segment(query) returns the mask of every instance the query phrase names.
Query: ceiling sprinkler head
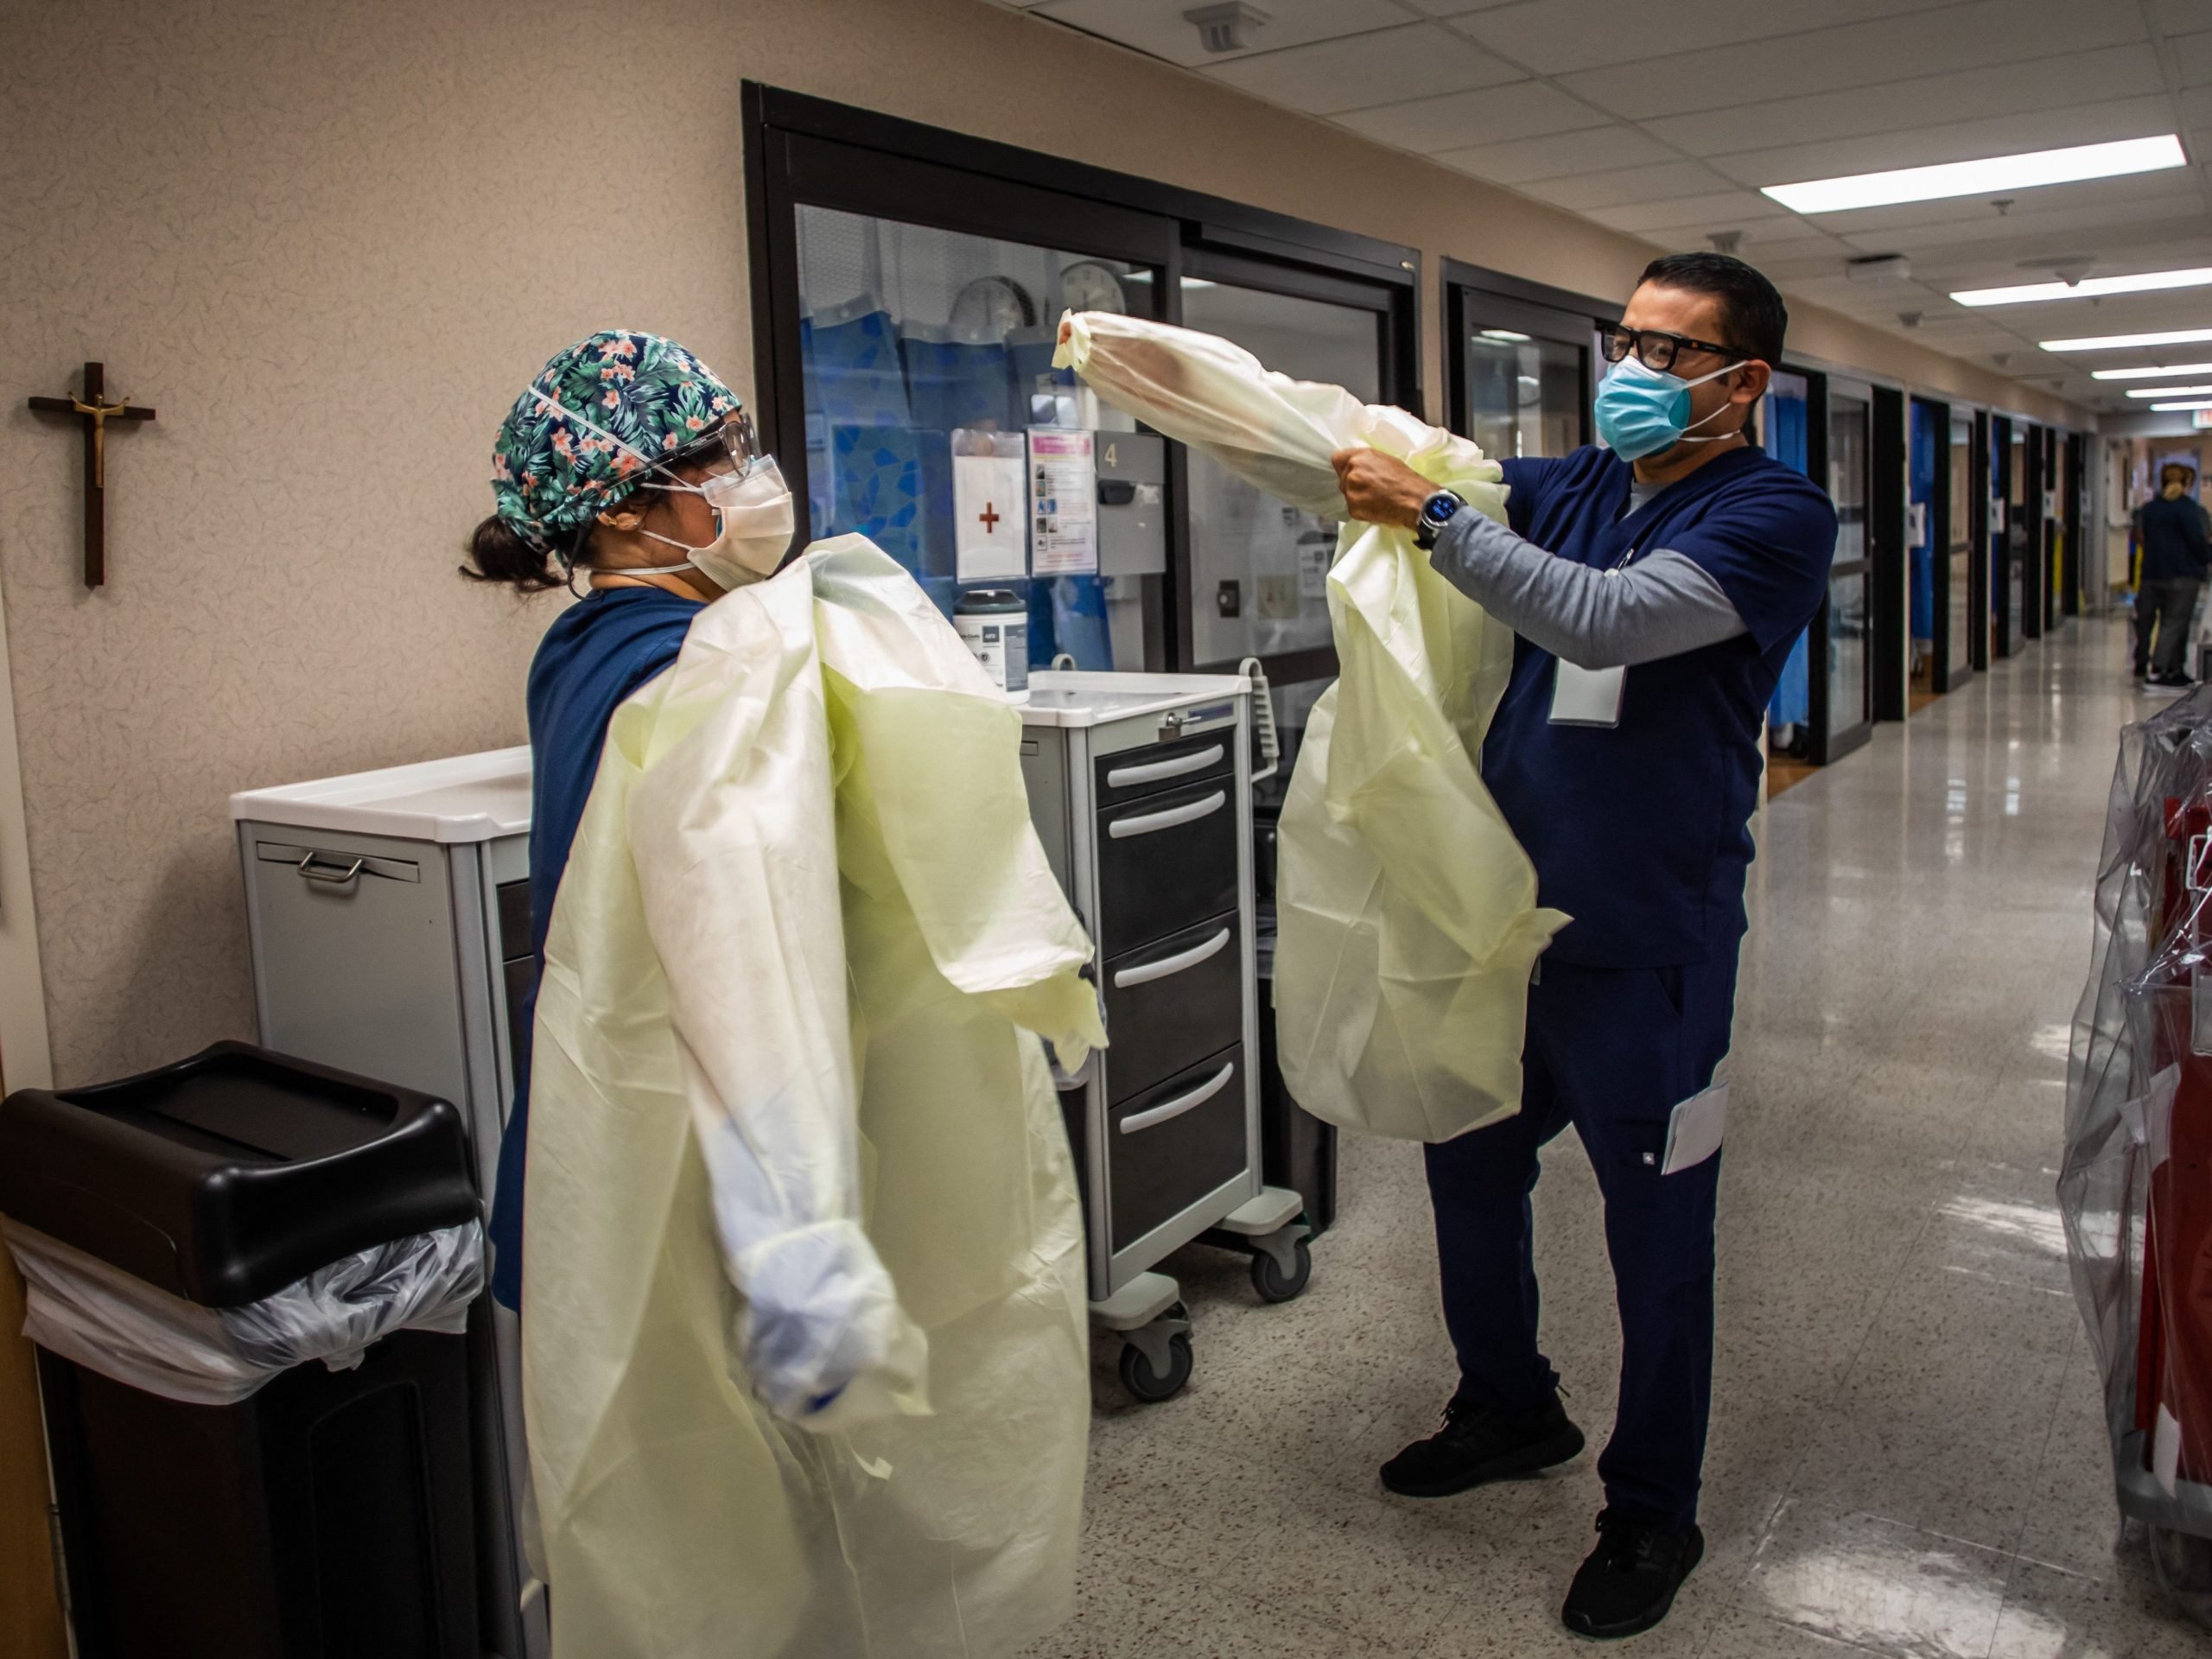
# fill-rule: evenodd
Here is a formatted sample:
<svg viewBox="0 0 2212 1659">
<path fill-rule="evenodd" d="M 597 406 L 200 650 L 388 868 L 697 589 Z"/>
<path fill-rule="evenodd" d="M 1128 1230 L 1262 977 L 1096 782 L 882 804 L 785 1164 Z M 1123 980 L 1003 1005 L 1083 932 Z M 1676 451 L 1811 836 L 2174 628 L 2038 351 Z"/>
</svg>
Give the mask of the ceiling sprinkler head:
<svg viewBox="0 0 2212 1659">
<path fill-rule="evenodd" d="M 1991 205 L 2000 217 L 2008 215 L 2011 208 L 2015 203 L 2017 197 L 2001 197 L 1991 199 Z"/>
<path fill-rule="evenodd" d="M 1998 366 L 2001 368 L 2010 364 L 2011 353 L 1997 353 L 1992 354 L 1992 361 Z"/>
<path fill-rule="evenodd" d="M 1909 329 L 1919 327 L 1924 314 L 1919 310 L 1899 311 L 1897 317 L 1903 327 Z"/>
<path fill-rule="evenodd" d="M 1198 29 L 1205 51 L 1215 54 L 1245 49 L 1250 43 L 1250 31 L 1269 22 L 1271 15 L 1242 0 L 1227 0 L 1226 3 L 1210 4 L 1188 10 L 1183 13 L 1184 20 Z"/>
<path fill-rule="evenodd" d="M 1707 238 L 1713 250 L 1720 255 L 1737 256 L 1745 241 L 1745 232 L 1740 230 L 1730 230 L 1709 234 Z"/>
</svg>

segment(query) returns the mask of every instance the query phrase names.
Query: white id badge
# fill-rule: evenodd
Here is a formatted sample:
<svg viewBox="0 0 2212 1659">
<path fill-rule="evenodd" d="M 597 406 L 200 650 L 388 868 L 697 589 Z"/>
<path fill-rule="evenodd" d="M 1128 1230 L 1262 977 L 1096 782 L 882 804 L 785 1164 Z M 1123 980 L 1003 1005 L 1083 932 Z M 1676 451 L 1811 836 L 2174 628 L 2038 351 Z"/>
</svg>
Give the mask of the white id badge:
<svg viewBox="0 0 2212 1659">
<path fill-rule="evenodd" d="M 1612 728 L 1618 724 L 1626 671 L 1622 665 L 1603 670 L 1586 670 L 1559 658 L 1555 662 L 1554 695 L 1550 715 L 1551 723 Z"/>
</svg>

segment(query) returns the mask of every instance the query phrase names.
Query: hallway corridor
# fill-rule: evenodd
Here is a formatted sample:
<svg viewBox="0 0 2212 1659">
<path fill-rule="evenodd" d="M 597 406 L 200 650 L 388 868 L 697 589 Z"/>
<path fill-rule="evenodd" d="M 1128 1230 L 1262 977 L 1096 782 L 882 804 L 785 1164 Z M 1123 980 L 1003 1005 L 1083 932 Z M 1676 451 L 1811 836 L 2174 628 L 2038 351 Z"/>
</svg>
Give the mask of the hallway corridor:
<svg viewBox="0 0 2212 1659">
<path fill-rule="evenodd" d="M 2147 1659 L 2203 1654 L 2212 1639 L 2165 1611 L 2139 1547 L 2119 1553 L 2095 1375 L 2070 1293 L 2055 1199 L 2069 1024 L 2088 964 L 2089 897 L 2120 725 L 2154 705 L 2127 682 L 2124 623 L 2083 619 L 1789 792 L 1767 809 L 1742 972 L 1720 1216 L 1719 1335 L 1704 1518 L 1709 1552 L 1667 1624 L 1630 1651 L 1725 1659 L 1847 1659 L 1853 1651 L 1951 1659 Z M 1042 1656 L 1538 1656 L 1591 1650 L 1560 1628 L 1556 1611 L 1601 1500 L 1590 1453 L 1549 1477 L 1427 1505 L 1382 1496 L 1376 1465 L 1431 1426 L 1452 1383 L 1417 1149 L 1346 1137 L 1338 1226 L 1316 1245 L 1313 1289 L 1287 1307 L 1256 1306 L 1240 1260 L 1195 1248 L 1175 1260 L 1195 1315 L 1198 1374 L 1185 1395 L 1161 1408 L 1128 1408 L 1102 1381 L 1094 1436 L 1081 1615 Z M 1536 1203 L 1547 1344 L 1595 1448 L 1611 1414 L 1618 1339 L 1592 1174 L 1572 1135 L 1550 1147 Z"/>
</svg>

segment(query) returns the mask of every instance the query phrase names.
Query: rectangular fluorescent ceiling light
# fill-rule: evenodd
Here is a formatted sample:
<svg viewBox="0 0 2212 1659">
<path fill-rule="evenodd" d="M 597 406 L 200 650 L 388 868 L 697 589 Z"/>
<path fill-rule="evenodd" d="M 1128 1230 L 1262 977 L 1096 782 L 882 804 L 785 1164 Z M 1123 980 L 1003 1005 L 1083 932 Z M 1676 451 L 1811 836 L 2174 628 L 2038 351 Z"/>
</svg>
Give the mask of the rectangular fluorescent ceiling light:
<svg viewBox="0 0 2212 1659">
<path fill-rule="evenodd" d="M 1952 292 L 1949 298 L 1967 307 L 1981 307 L 2061 300 L 2212 285 L 2212 267 L 2102 277 L 2088 277 L 2072 284 L 2058 281 Z"/>
<path fill-rule="evenodd" d="M 2170 412 L 2196 410 L 2212 409 L 2212 399 L 2182 401 L 2154 404 L 2151 406 L 2153 412 Z"/>
<path fill-rule="evenodd" d="M 2212 374 L 2212 362 L 2116 369 L 2094 372 L 2092 378 L 2098 380 L 2170 378 L 2201 374 Z"/>
<path fill-rule="evenodd" d="M 1865 174 L 1763 188 L 1761 193 L 1797 213 L 1811 214 L 1970 195 L 1986 195 L 2047 185 L 2184 167 L 2186 160 L 2176 134 L 2169 135 Z"/>
<path fill-rule="evenodd" d="M 2047 340 L 2039 342 L 2041 349 L 2054 353 L 2158 346 L 2212 341 L 2212 328 L 2195 329 Z"/>
<path fill-rule="evenodd" d="M 2132 398 L 2169 398 L 2212 395 L 2212 385 L 2179 385 L 2147 389 L 2130 389 L 2126 395 Z"/>
</svg>

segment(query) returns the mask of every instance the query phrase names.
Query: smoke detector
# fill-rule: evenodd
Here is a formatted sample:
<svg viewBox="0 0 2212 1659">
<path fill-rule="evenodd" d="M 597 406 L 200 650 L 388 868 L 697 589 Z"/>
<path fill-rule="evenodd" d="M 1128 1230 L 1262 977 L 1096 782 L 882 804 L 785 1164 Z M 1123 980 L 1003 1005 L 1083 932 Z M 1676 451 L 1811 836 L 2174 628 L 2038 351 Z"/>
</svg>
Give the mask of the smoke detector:
<svg viewBox="0 0 2212 1659">
<path fill-rule="evenodd" d="M 1912 273 L 1909 257 L 1901 254 L 1885 254 L 1854 257 L 1847 262 L 1845 274 L 1849 281 L 1862 283 L 1883 283 L 1909 280 Z"/>
<path fill-rule="evenodd" d="M 1245 49 L 1250 43 L 1250 32 L 1269 22 L 1271 15 L 1242 0 L 1230 0 L 1225 3 L 1211 4 L 1183 12 L 1184 20 L 1198 29 L 1204 49 L 1211 55 Z"/>
</svg>

